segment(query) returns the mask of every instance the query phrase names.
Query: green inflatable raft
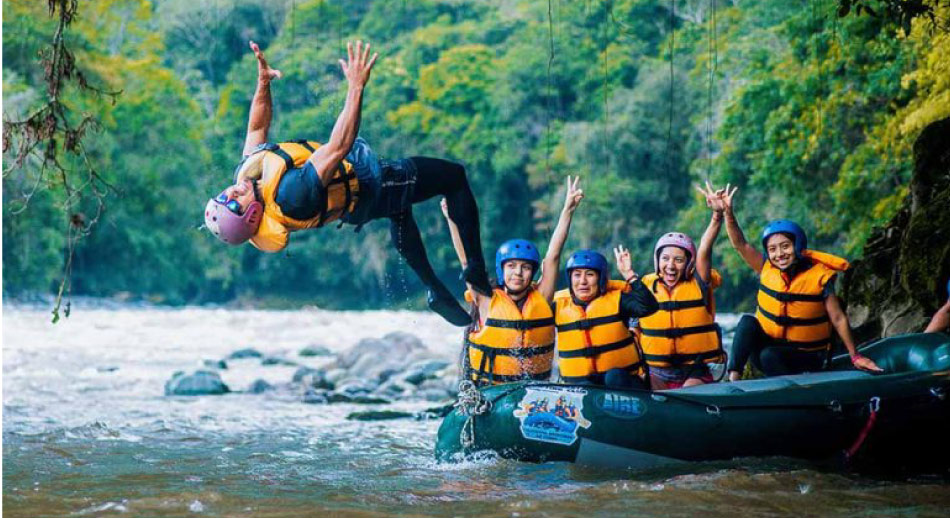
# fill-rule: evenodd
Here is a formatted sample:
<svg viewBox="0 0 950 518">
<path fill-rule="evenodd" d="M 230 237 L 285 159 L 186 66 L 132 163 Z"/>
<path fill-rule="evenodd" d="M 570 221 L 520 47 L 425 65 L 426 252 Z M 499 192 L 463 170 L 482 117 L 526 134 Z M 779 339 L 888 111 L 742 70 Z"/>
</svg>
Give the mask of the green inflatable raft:
<svg viewBox="0 0 950 518">
<path fill-rule="evenodd" d="M 834 358 L 829 371 L 653 392 L 546 383 L 517 383 L 463 391 L 455 409 L 441 422 L 436 449 L 437 458 L 444 461 L 458 460 L 473 452 L 490 450 L 505 458 L 536 462 L 563 461 L 594 465 L 641 469 L 675 463 L 780 456 L 815 460 L 846 457 L 908 465 L 920 462 L 950 470 L 950 336 L 940 333 L 902 335 L 881 340 L 860 349 L 886 371 L 878 376 L 854 370 L 847 356 Z"/>
</svg>

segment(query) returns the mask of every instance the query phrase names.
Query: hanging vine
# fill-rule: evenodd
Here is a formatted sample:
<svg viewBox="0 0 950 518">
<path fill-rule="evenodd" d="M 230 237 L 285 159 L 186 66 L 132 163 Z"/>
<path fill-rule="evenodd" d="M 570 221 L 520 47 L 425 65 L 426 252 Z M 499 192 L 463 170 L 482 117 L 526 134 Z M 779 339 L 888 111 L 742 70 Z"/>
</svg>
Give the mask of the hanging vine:
<svg viewBox="0 0 950 518">
<path fill-rule="evenodd" d="M 64 195 L 62 209 L 66 217 L 63 270 L 52 311 L 54 324 L 60 319 L 60 309 L 67 318 L 70 312 L 71 273 L 76 246 L 80 239 L 88 234 L 105 210 L 105 197 L 114 189 L 99 173 L 89 158 L 83 143 L 89 131 L 99 129 L 98 120 L 86 113 L 75 123 L 70 121 L 71 113 L 62 98 L 67 87 L 74 84 L 81 92 L 107 96 L 115 103 L 122 91 L 111 91 L 91 85 L 87 77 L 78 67 L 74 53 L 67 47 L 66 32 L 77 15 L 78 0 L 48 0 L 49 17 L 58 17 L 58 23 L 49 46 L 40 52 L 40 63 L 43 68 L 47 101 L 26 118 L 21 120 L 3 120 L 3 154 L 10 157 L 3 172 L 4 179 L 18 173 L 25 175 L 25 165 L 38 165 L 38 173 L 31 187 L 21 199 L 15 201 L 19 206 L 11 213 L 16 214 L 27 209 L 33 196 L 42 189 L 55 190 L 62 189 Z M 76 156 L 81 164 L 78 168 L 72 169 L 61 161 L 63 152 Z M 82 211 L 83 201 L 91 198 L 93 207 L 90 215 Z"/>
</svg>

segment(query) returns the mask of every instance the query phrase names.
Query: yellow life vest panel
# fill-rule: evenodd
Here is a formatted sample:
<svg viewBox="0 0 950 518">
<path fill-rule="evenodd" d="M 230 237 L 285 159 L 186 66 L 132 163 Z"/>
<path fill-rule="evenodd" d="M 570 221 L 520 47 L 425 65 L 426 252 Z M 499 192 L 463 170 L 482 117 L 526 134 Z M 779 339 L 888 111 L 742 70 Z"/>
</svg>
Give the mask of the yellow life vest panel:
<svg viewBox="0 0 950 518">
<path fill-rule="evenodd" d="M 801 351 L 817 351 L 831 349 L 831 325 L 825 308 L 823 292 L 826 286 L 838 272 L 844 271 L 850 266 L 846 260 L 830 254 L 804 249 L 803 256 L 812 262 L 811 266 L 790 279 L 766 259 L 762 268 L 758 293 L 756 318 L 767 335 Z"/>
<path fill-rule="evenodd" d="M 576 305 L 569 290 L 561 290 L 555 294 L 555 322 L 557 330 L 557 347 L 560 375 L 563 381 L 574 383 L 587 381 L 589 376 L 604 373 L 611 369 L 622 368 L 635 375 L 642 375 L 643 365 L 634 336 L 619 313 L 621 294 L 629 290 L 627 283 L 622 281 L 609 281 L 605 292 L 594 299 L 585 307 Z"/>
<path fill-rule="evenodd" d="M 493 384 L 529 379 L 546 381 L 550 376 L 553 362 L 555 333 L 554 326 L 554 316 L 551 306 L 536 288 L 531 287 L 521 310 L 503 289 L 496 288 L 491 299 L 488 314 L 483 327 L 469 334 L 466 341 L 469 364 L 471 368 L 470 377 L 477 382 L 483 380 Z"/>
<path fill-rule="evenodd" d="M 256 234 L 250 240 L 254 246 L 264 251 L 275 252 L 286 247 L 289 232 L 304 229 L 320 227 L 341 217 L 355 209 L 359 196 L 359 182 L 350 162 L 341 161 L 326 187 L 325 203 L 315 217 L 305 220 L 294 219 L 284 214 L 275 200 L 278 187 L 283 176 L 289 170 L 303 166 L 313 153 L 322 144 L 312 141 L 301 140 L 267 145 L 257 152 L 265 154 L 256 160 L 252 160 L 253 155 L 247 159 L 246 163 L 261 163 L 258 168 L 243 167 L 238 173 L 237 180 L 248 178 L 261 180 L 258 184 L 258 193 L 264 206 L 264 211 L 261 223 Z"/>
<path fill-rule="evenodd" d="M 711 290 L 719 284 L 719 273 L 712 269 L 710 282 L 705 290 L 695 274 L 688 280 L 679 281 L 671 290 L 655 272 L 644 276 L 641 280 L 653 293 L 659 305 L 659 310 L 651 315 L 638 318 L 639 342 L 646 362 L 651 366 L 664 367 L 702 363 L 722 362 L 721 332 L 716 322 Z"/>
</svg>

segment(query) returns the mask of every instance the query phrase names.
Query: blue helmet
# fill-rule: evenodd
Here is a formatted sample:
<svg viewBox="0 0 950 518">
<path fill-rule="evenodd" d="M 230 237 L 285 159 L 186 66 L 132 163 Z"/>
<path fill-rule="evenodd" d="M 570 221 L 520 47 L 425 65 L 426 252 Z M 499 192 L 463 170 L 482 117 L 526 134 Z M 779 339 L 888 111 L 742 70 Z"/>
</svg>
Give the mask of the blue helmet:
<svg viewBox="0 0 950 518">
<path fill-rule="evenodd" d="M 807 249 L 807 238 L 803 229 L 796 223 L 790 220 L 782 219 L 772 221 L 766 225 L 762 233 L 762 243 L 764 255 L 768 258 L 767 246 L 767 242 L 770 237 L 779 233 L 791 235 L 793 240 L 796 258 L 801 259 L 803 250 Z"/>
<path fill-rule="evenodd" d="M 503 267 L 505 262 L 511 260 L 523 260 L 533 264 L 532 281 L 540 265 L 540 255 L 538 249 L 529 241 L 522 239 L 512 239 L 503 243 L 497 250 L 495 260 L 496 273 L 499 284 L 504 285 L 504 280 Z"/>
<path fill-rule="evenodd" d="M 599 280 L 598 284 L 601 293 L 605 292 L 609 273 L 609 267 L 608 262 L 605 256 L 593 250 L 580 250 L 573 253 L 568 259 L 565 271 L 569 280 L 572 270 L 580 268 L 590 269 L 598 271 L 599 275 Z"/>
</svg>

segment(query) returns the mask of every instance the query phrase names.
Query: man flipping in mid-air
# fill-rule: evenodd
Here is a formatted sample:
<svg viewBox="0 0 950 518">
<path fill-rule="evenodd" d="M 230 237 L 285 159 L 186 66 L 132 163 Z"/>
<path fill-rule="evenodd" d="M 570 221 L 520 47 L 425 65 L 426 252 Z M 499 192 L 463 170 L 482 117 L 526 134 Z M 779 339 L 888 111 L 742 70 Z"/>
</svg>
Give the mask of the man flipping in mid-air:
<svg viewBox="0 0 950 518">
<path fill-rule="evenodd" d="M 477 204 L 467 180 L 465 170 L 460 164 L 436 158 L 416 157 L 394 160 L 381 160 L 358 135 L 364 89 L 378 54 L 370 54 L 370 45 L 357 41 L 355 45 L 347 43 L 348 59 L 339 61 L 348 85 L 346 101 L 326 144 L 304 140 L 272 144 L 267 141 L 272 114 L 270 82 L 281 77 L 279 70 L 270 68 L 257 44 L 249 42 L 258 62 L 258 81 L 251 107 L 243 159 L 236 172 L 233 184 L 208 201 L 204 213 L 206 227 L 222 241 L 234 245 L 249 241 L 261 251 L 276 252 L 286 248 L 290 232 L 321 227 L 335 220 L 360 227 L 373 219 L 390 218 L 393 244 L 428 289 L 428 306 L 454 325 L 463 326 L 471 324 L 471 318 L 435 274 L 428 260 L 420 233 L 412 214 L 412 205 L 440 195 L 445 197 L 451 218 L 457 225 L 468 262 L 461 278 L 487 297 L 492 295 L 481 248 Z"/>
</svg>

